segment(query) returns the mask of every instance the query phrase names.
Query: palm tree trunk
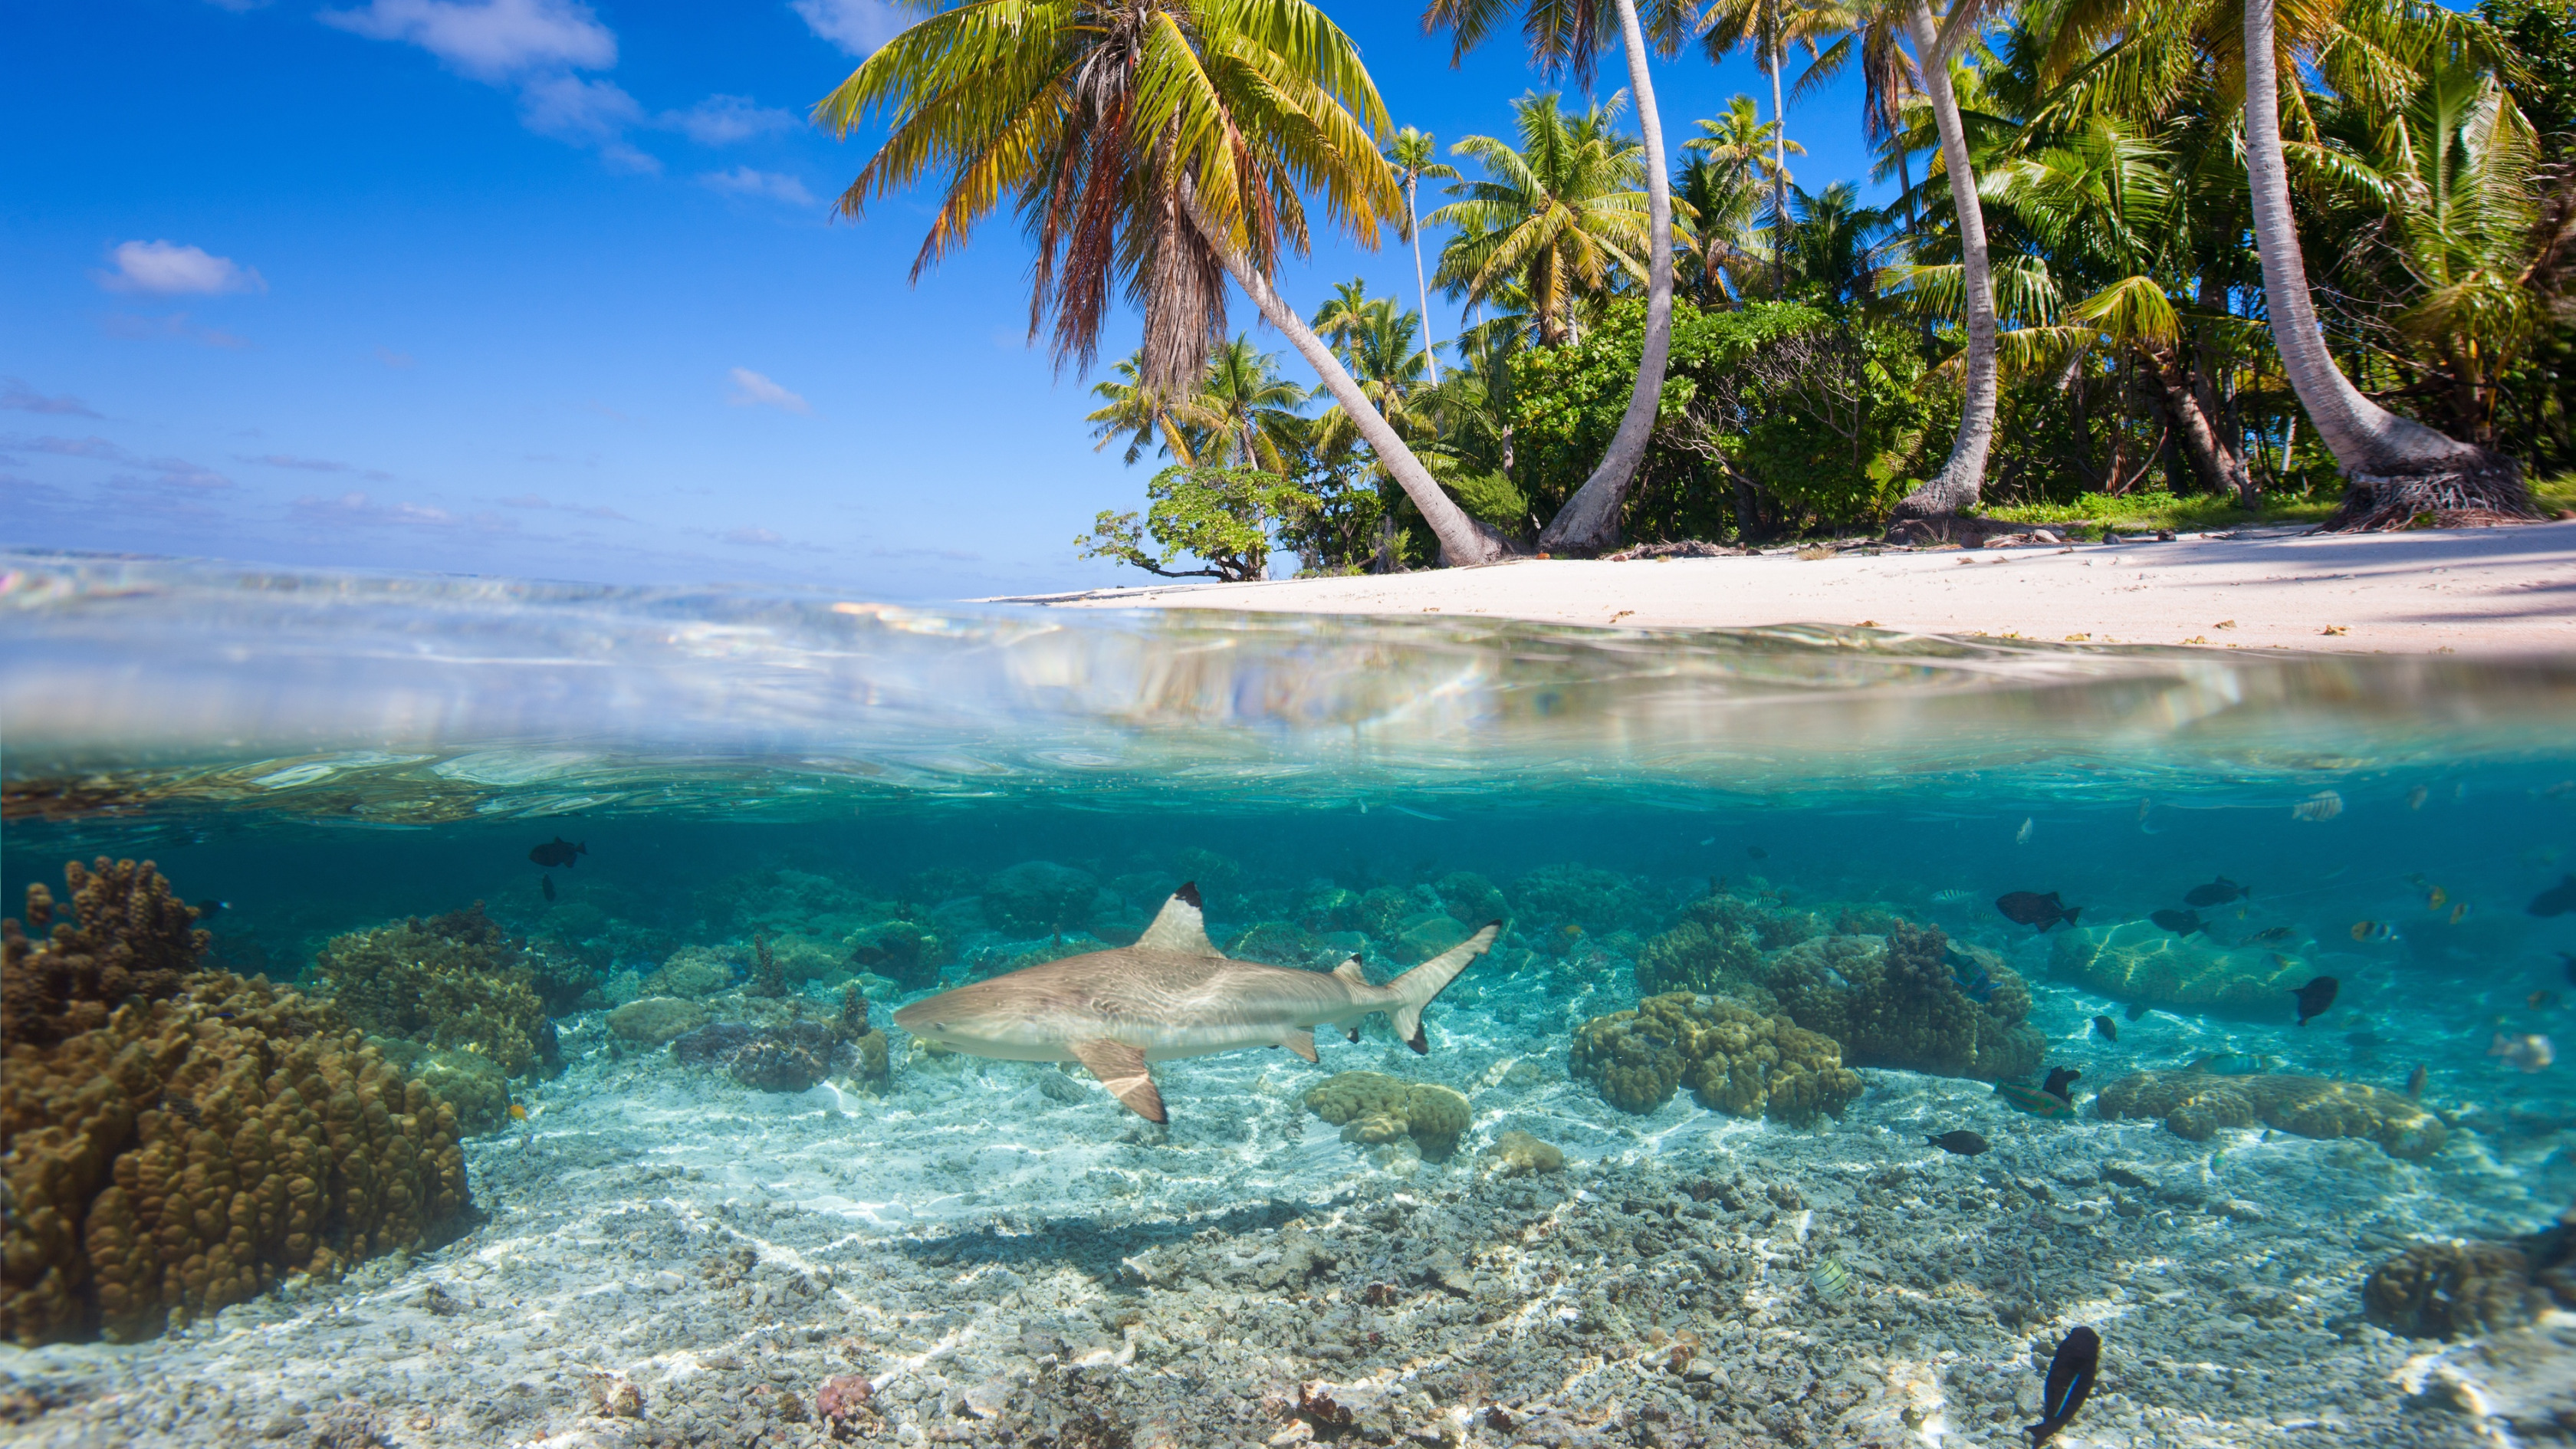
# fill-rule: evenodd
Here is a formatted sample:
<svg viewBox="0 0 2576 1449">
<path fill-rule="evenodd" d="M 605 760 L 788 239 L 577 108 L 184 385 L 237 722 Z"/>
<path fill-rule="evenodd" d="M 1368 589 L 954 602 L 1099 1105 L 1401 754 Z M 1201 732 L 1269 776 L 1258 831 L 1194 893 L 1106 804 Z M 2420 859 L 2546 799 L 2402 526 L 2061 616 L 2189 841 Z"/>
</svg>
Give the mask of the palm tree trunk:
<svg viewBox="0 0 2576 1449">
<path fill-rule="evenodd" d="M 1617 0 L 1629 74 L 1643 136 L 1650 207 L 1649 291 L 1640 357 L 1630 401 L 1601 463 L 1539 536 L 1539 547 L 1549 551 L 1596 552 L 1616 545 L 1623 503 L 1648 446 L 1659 409 L 1670 346 L 1674 275 L 1671 198 L 1659 113 L 1649 71 L 1646 42 L 1634 0 Z"/>
<path fill-rule="evenodd" d="M 2491 514 L 2537 518 L 2517 461 L 2475 444 L 2460 442 L 2411 419 L 2389 412 L 2362 396 L 2332 360 L 2314 312 L 2291 207 L 2281 135 L 2273 0 L 2246 0 L 2244 25 L 2246 146 L 2251 202 L 2273 340 L 2292 388 L 2347 479 L 2347 492 L 2328 529 L 2402 528 L 2421 514 Z"/>
<path fill-rule="evenodd" d="M 2215 423 L 2216 418 L 2190 372 L 2183 366 L 2178 346 L 2163 352 L 2147 349 L 2148 373 L 2182 446 L 2183 455 L 2201 491 L 2213 496 L 2242 498 L 2243 492 Z"/>
<path fill-rule="evenodd" d="M 1420 246 L 1418 212 L 1416 205 L 1416 179 L 1408 176 L 1406 183 L 1408 226 L 1417 276 L 1417 287 L 1422 309 L 1424 346 L 1423 352 L 1431 385 L 1436 387 L 1439 383 L 1434 340 L 1429 319 L 1427 292 Z"/>
<path fill-rule="evenodd" d="M 1997 398 L 1997 328 L 1987 241 L 1970 157 L 1945 55 L 1936 52 L 1936 29 L 1924 0 L 1915 0 L 1906 15 L 1928 101 L 1936 119 L 1961 242 L 1967 335 L 1962 412 L 1952 452 L 1940 473 L 1899 501 L 1894 512 L 1901 519 L 1952 516 L 1977 504 L 1995 426 Z"/>
<path fill-rule="evenodd" d="M 1498 561 L 1512 554 L 1509 542 L 1490 526 L 1470 517 L 1447 495 L 1374 406 L 1337 357 L 1296 312 L 1281 301 L 1266 277 L 1249 265 L 1223 238 L 1227 234 L 1205 215 L 1194 196 L 1186 200 L 1192 222 L 1209 241 L 1229 275 L 1317 373 L 1323 385 L 1350 418 L 1371 449 L 1422 514 L 1440 542 L 1443 563 L 1452 566 Z"/>
<path fill-rule="evenodd" d="M 1765 54 L 1773 102 L 1775 134 L 1775 165 L 1773 186 L 1775 211 L 1775 296 L 1786 301 L 1786 255 L 1789 232 L 1786 210 L 1785 115 L 1779 71 L 1780 47 L 1775 36 L 1774 42 Z M 1775 29 L 1777 17 L 1775 5 L 1774 10 Z"/>
</svg>

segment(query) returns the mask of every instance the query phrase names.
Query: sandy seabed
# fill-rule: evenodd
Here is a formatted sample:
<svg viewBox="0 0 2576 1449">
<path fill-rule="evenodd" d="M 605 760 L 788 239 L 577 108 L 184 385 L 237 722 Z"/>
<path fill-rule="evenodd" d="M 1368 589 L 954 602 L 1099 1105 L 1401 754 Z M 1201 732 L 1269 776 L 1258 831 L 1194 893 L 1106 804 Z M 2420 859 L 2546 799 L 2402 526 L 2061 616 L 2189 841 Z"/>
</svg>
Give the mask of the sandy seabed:
<svg viewBox="0 0 2576 1449">
<path fill-rule="evenodd" d="M 945 1442 L 1086 1449 L 1297 1444 L 2003 1446 L 2024 1443 L 2050 1349 L 2077 1322 L 2104 1336 L 2101 1384 L 2061 1443 L 2072 1447 L 2564 1444 L 2576 1426 L 2576 1314 L 2462 1345 L 2397 1338 L 2364 1320 L 2358 1288 L 2371 1267 L 2421 1237 L 2528 1232 L 2565 1206 L 2532 1196 L 2565 1129 L 2466 1131 L 2425 1164 L 2398 1162 L 2366 1142 L 2234 1131 L 2194 1144 L 2151 1122 L 2044 1121 L 2014 1113 L 1983 1083 L 1879 1070 L 1844 1119 L 1805 1130 L 1704 1112 L 1684 1094 L 1646 1118 L 1618 1113 L 1563 1071 L 1569 1025 L 1623 1001 L 1555 998 L 1510 978 L 1434 1010 L 1432 1054 L 1416 1058 L 1378 1031 L 1309 1065 L 1275 1051 L 1160 1066 L 1173 1125 L 1156 1130 L 1057 1068 L 956 1058 L 907 1065 L 888 1096 L 758 1093 L 611 1042 L 596 1014 L 566 1025 L 566 1074 L 528 1094 L 530 1122 L 468 1144 L 480 1224 L 439 1251 L 370 1263 L 338 1285 L 292 1287 L 146 1345 L 0 1349 L 0 1441 L 49 1446 L 721 1446 Z M 1469 1094 L 1478 1120 L 1451 1162 L 1351 1147 L 1299 1101 L 1326 1073 L 1355 1067 L 1442 1082 Z M 2350 1051 L 2339 1039 L 2150 1014 L 2108 1046 L 2085 1035 L 2106 1002 L 2058 989 L 2033 1019 L 2091 1086 L 2209 1049 Z M 1476 1150 L 1516 1128 L 1565 1148 L 1563 1172 L 1500 1178 Z M 814 1411 L 825 1382 L 864 1375 L 869 1403 L 833 1424 Z M 1924 1140 L 1963 1126 L 1992 1140 L 1985 1156 L 1954 1157 Z M 2487 1065 L 2461 1052 L 2435 1078 L 2471 1097 Z"/>
</svg>

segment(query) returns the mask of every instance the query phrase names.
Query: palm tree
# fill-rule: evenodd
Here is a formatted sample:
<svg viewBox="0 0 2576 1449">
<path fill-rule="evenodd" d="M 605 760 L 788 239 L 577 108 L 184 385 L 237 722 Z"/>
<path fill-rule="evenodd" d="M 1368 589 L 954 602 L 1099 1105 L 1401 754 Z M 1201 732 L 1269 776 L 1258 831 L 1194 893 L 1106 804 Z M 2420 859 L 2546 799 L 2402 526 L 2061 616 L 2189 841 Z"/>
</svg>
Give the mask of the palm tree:
<svg viewBox="0 0 2576 1449">
<path fill-rule="evenodd" d="M 1629 403 L 1599 466 L 1542 531 L 1538 543 L 1543 550 L 1597 551 L 1616 543 L 1622 506 L 1643 457 L 1659 410 L 1670 345 L 1673 278 L 1673 216 L 1659 111 L 1648 68 L 1649 21 L 1658 46 L 1668 55 L 1677 47 L 1688 24 L 1688 0 L 1646 0 L 1646 16 L 1633 0 L 1427 0 L 1425 30 L 1447 27 L 1454 36 L 1453 65 L 1487 35 L 1508 12 L 1519 11 L 1533 59 L 1546 71 L 1570 70 L 1578 81 L 1589 83 L 1601 44 L 1615 36 L 1623 50 L 1642 133 L 1648 207 L 1647 307 L 1638 367 Z"/>
<path fill-rule="evenodd" d="M 1755 215 L 1765 194 L 1745 170 L 1716 161 L 1704 153 L 1687 157 L 1672 183 L 1676 206 L 1693 216 L 1696 242 L 1690 256 L 1697 273 L 1694 296 L 1702 307 L 1738 305 L 1749 289 L 1760 286 L 1768 264 L 1763 247 L 1755 241 Z"/>
<path fill-rule="evenodd" d="M 1712 62 L 1739 48 L 1750 48 L 1767 74 L 1772 92 L 1773 118 L 1769 138 L 1774 153 L 1769 171 L 1775 215 L 1785 229 L 1789 215 L 1784 102 L 1780 71 L 1788 46 L 1799 43 L 1815 58 L 1817 37 L 1850 27 L 1849 12 L 1828 0 L 1713 0 L 1700 14 L 1703 45 Z"/>
<path fill-rule="evenodd" d="M 1471 305 L 1483 301 L 1506 279 L 1520 284 L 1545 345 L 1570 336 L 1576 296 L 1606 290 L 1615 271 L 1645 280 L 1653 240 L 1641 190 L 1643 149 L 1614 130 L 1623 95 L 1574 115 L 1564 110 L 1556 93 L 1527 95 L 1515 104 L 1519 146 L 1494 137 L 1473 134 L 1454 145 L 1452 153 L 1477 159 L 1487 177 L 1448 188 L 1458 199 L 1434 212 L 1427 220 L 1459 229 L 1443 252 L 1440 271 L 1445 283 L 1462 289 Z"/>
<path fill-rule="evenodd" d="M 1417 409 L 1416 400 L 1425 390 L 1430 350 L 1419 345 L 1422 316 L 1409 308 L 1399 311 L 1393 299 L 1357 296 L 1362 284 L 1354 283 L 1343 285 L 1344 295 L 1327 304 L 1316 320 L 1318 333 L 1325 331 L 1327 313 L 1344 360 L 1374 407 L 1399 431 L 1415 442 L 1430 438 L 1435 433 L 1431 420 Z M 1316 447 L 1331 452 L 1355 442 L 1349 418 L 1337 407 L 1316 420 Z"/>
<path fill-rule="evenodd" d="M 1785 167 L 1785 154 L 1806 154 L 1802 144 L 1785 140 L 1779 121 L 1764 122 L 1759 119 L 1757 102 L 1749 95 L 1737 94 L 1722 117 L 1695 122 L 1702 134 L 1684 143 L 1684 150 L 1702 155 L 1732 171 L 1751 176 L 1767 187 L 1779 187 L 1792 180 Z"/>
<path fill-rule="evenodd" d="M 873 200 L 942 172 L 945 190 L 912 272 L 916 280 L 1010 196 L 1036 246 L 1030 338 L 1052 324 L 1056 360 L 1088 366 L 1119 284 L 1144 318 L 1139 381 L 1169 396 L 1190 388 L 1226 336 L 1225 283 L 1230 277 L 1315 369 L 1416 503 L 1452 563 L 1486 561 L 1507 552 L 1499 535 L 1462 512 L 1367 402 L 1329 349 L 1277 295 L 1270 280 L 1280 257 L 1309 248 L 1308 192 L 1362 245 L 1372 246 L 1402 197 L 1374 139 L 1390 128 L 1383 105 L 1351 41 L 1308 0 L 971 0 L 923 19 L 877 50 L 816 107 L 816 120 L 842 137 L 881 112 L 892 115 L 886 138 L 838 203 L 854 219 Z"/>
<path fill-rule="evenodd" d="M 1169 408 L 1174 420 L 1197 439 L 1188 462 L 1261 469 L 1283 475 L 1289 472 L 1292 452 L 1310 422 L 1295 411 L 1308 400 L 1306 390 L 1279 375 L 1276 356 L 1256 351 L 1247 336 L 1239 334 L 1211 357 L 1203 381 L 1193 394 Z"/>
<path fill-rule="evenodd" d="M 1406 236 L 1411 243 L 1416 272 L 1418 295 L 1425 323 L 1423 329 L 1424 355 L 1432 384 L 1439 382 L 1437 361 L 1433 351 L 1437 344 L 1429 334 L 1427 287 L 1422 262 L 1416 187 L 1422 179 L 1457 179 L 1459 172 L 1437 159 L 1435 137 L 1411 126 L 1400 130 L 1384 154 L 1404 187 L 1407 219 Z"/>
<path fill-rule="evenodd" d="M 1097 383 L 1091 391 L 1104 405 L 1085 416 L 1094 426 L 1095 452 L 1125 436 L 1127 440 L 1123 461 L 1132 467 L 1149 446 L 1157 446 L 1183 466 L 1196 464 L 1196 458 L 1172 408 L 1160 392 L 1142 384 L 1142 350 L 1114 364 L 1115 378 Z"/>
<path fill-rule="evenodd" d="M 1951 453 L 1936 475 L 1904 496 L 1892 510 L 1900 520 L 1952 516 L 1977 504 L 1994 433 L 1998 395 L 1994 285 L 1978 189 L 1950 69 L 1951 56 L 1972 31 L 1977 0 L 1956 0 L 1951 23 L 1937 30 L 1925 0 L 1885 0 L 1905 7 L 1901 13 L 1915 50 L 1915 68 L 1940 138 L 1939 157 L 1948 181 L 1961 257 L 1961 274 L 1966 336 L 1961 414 Z"/>
</svg>

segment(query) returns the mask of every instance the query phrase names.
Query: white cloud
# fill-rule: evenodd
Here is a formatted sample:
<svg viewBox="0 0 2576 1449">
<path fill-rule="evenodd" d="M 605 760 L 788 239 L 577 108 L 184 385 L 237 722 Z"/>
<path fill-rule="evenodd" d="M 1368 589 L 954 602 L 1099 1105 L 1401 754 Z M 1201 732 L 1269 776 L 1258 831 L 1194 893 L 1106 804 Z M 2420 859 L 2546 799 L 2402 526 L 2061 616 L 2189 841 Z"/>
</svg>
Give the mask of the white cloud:
<svg viewBox="0 0 2576 1449">
<path fill-rule="evenodd" d="M 736 389 L 728 401 L 735 406 L 767 406 L 799 414 L 810 413 L 811 407 L 804 398 L 759 373 L 745 368 L 735 367 L 728 373 Z"/>
<path fill-rule="evenodd" d="M 353 491 L 332 499 L 309 495 L 295 499 L 289 508 L 296 517 L 313 524 L 362 527 L 396 527 L 444 532 L 462 530 L 484 533 L 515 531 L 516 522 L 487 511 L 461 516 L 442 508 L 404 501 L 378 502 L 365 493 Z"/>
<path fill-rule="evenodd" d="M 724 532 L 721 536 L 724 541 L 735 544 L 768 547 L 781 547 L 787 542 L 785 536 L 773 530 L 756 527 L 739 527 Z"/>
<path fill-rule="evenodd" d="M 559 74 L 532 79 L 522 88 L 520 100 L 522 120 L 533 131 L 575 142 L 597 143 L 612 140 L 643 117 L 642 107 L 615 82 Z"/>
<path fill-rule="evenodd" d="M 799 179 L 785 174 L 759 171 L 747 166 L 739 166 L 727 171 L 706 173 L 697 178 L 701 183 L 715 190 L 731 195 L 766 198 L 797 205 L 813 205 L 816 199 Z"/>
<path fill-rule="evenodd" d="M 363 9 L 323 12 L 322 22 L 373 39 L 401 41 L 419 46 L 474 78 L 496 83 L 520 73 L 544 69 L 604 69 L 616 64 L 617 38 L 576 0 L 374 0 Z"/>
<path fill-rule="evenodd" d="M 49 397 L 37 393 L 20 378 L 0 379 L 0 410 L 11 410 L 42 414 L 96 418 L 102 416 L 78 398 L 67 395 Z"/>
<path fill-rule="evenodd" d="M 119 292 L 173 295 L 265 291 L 268 286 L 257 271 L 242 267 L 230 259 L 213 256 L 198 247 L 159 240 L 147 242 L 137 240 L 120 243 L 109 252 L 113 270 L 93 274 L 103 289 Z"/>
<path fill-rule="evenodd" d="M 815 34 L 855 56 L 870 54 L 908 26 L 900 11 L 886 0 L 792 0 L 791 7 Z"/>
<path fill-rule="evenodd" d="M 111 487 L 173 489 L 201 492 L 233 487 L 230 479 L 192 461 L 174 457 L 141 457 L 106 438 L 10 435 L 0 438 L 0 446 L 54 456 L 86 459 L 149 471 L 149 477 L 121 473 L 110 480 Z"/>
<path fill-rule="evenodd" d="M 750 97 L 714 93 L 686 111 L 665 111 L 656 121 L 661 127 L 682 132 L 701 145 L 721 146 L 796 126 L 796 118 L 785 110 L 758 106 Z"/>
<path fill-rule="evenodd" d="M 102 330 L 112 337 L 133 340 L 178 339 L 225 350 L 245 350 L 250 345 L 243 337 L 218 329 L 193 326 L 186 311 L 159 317 L 148 317 L 125 313 L 113 313 L 101 319 Z"/>
<path fill-rule="evenodd" d="M 236 455 L 236 461 L 275 468 L 311 472 L 357 474 L 371 481 L 392 481 L 393 475 L 380 469 L 361 469 L 352 464 L 336 460 L 312 458 L 281 454 L 268 454 L 256 456 Z"/>
</svg>

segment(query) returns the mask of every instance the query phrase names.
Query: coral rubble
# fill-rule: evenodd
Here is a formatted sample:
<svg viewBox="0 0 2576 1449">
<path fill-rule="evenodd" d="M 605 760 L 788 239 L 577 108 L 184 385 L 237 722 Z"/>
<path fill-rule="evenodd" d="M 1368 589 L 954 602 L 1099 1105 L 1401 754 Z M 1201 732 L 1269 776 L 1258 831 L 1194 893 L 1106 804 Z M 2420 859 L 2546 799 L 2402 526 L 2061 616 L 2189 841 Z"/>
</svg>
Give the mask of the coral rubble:
<svg viewBox="0 0 2576 1449">
<path fill-rule="evenodd" d="M 83 1337 L 139 1338 L 256 1295 L 295 1273 L 327 1279 L 371 1255 L 419 1246 L 469 1207 L 456 1111 L 420 1080 L 408 1081 L 329 1004 L 222 972 L 193 972 L 150 1000 L 137 992 L 90 1026 L 92 995 L 59 996 L 61 1021 L 11 1041 L 0 1081 L 0 1146 L 5 1146 L 8 1212 L 0 1236 L 0 1335 L 24 1344 Z M 79 932 L 36 947 L 12 931 L 5 973 L 12 983 L 100 980 L 95 968 L 45 960 L 57 948 L 100 962 L 143 962 L 150 971 L 191 965 L 202 934 L 181 935 L 186 917 L 149 904 L 168 899 L 167 885 L 148 866 L 119 865 L 116 890 L 130 908 L 119 916 L 98 895 Z"/>
<path fill-rule="evenodd" d="M 173 995 L 207 946 L 211 934 L 195 926 L 196 912 L 174 897 L 151 861 L 112 861 L 102 856 L 88 869 L 73 861 L 65 866 L 72 922 L 52 919 L 60 906 L 41 883 L 28 887 L 24 929 L 14 920 L 0 924 L 0 959 L 6 960 L 5 985 L 0 985 L 0 1046 L 47 1045 L 104 1025 L 112 1009 L 128 999 L 157 1000 Z M 24 930 L 46 931 L 32 943 Z"/>
<path fill-rule="evenodd" d="M 732 1022 L 704 1025 L 676 1036 L 670 1043 L 674 1060 L 684 1066 L 719 1070 L 743 1086 L 762 1091 L 793 1093 L 808 1090 L 835 1073 L 846 1073 L 862 1086 L 881 1088 L 891 1068 L 885 1035 L 868 1023 L 865 1000 L 854 989 L 845 995 L 840 1019 L 829 1024 L 793 1019 L 764 1027 Z"/>
<path fill-rule="evenodd" d="M 2196 1142 L 2210 1139 L 2219 1129 L 2263 1126 L 2310 1138 L 2366 1137 L 2393 1157 L 2414 1162 L 2434 1155 L 2447 1141 L 2447 1129 L 2438 1117 L 2404 1095 L 2361 1084 L 2297 1075 L 2218 1076 L 2190 1071 L 2146 1071 L 2130 1075 L 2102 1090 L 2095 1107 L 2103 1118 L 2159 1118 L 2176 1134 Z"/>
<path fill-rule="evenodd" d="M 1997 958 L 1972 957 L 1973 966 L 1953 964 L 1954 950 L 1941 930 L 1898 923 L 1885 937 L 1838 935 L 1812 939 L 1780 952 L 1766 979 L 1782 1010 L 1800 1026 L 1833 1038 L 1854 1066 L 1891 1067 L 1986 1081 L 2025 1076 L 2037 1068 L 2045 1045 L 2036 1030 L 2024 1023 L 2033 1002 L 2023 981 Z"/>
<path fill-rule="evenodd" d="M 1443 1161 L 1454 1153 L 1459 1138 L 1472 1122 L 1472 1110 L 1466 1098 L 1449 1087 L 1417 1083 L 1376 1072 L 1352 1071 L 1337 1074 L 1305 1093 L 1304 1104 L 1327 1122 L 1344 1128 L 1345 1139 L 1373 1146 L 1409 1137 L 1426 1160 Z"/>
<path fill-rule="evenodd" d="M 555 1067 L 555 1036 L 535 987 L 537 975 L 529 948 L 489 919 L 478 902 L 469 908 L 425 920 L 417 917 L 333 938 L 322 947 L 309 975 L 310 982 L 363 1031 L 485 1056 L 512 1078 Z"/>
<path fill-rule="evenodd" d="M 1647 999 L 1636 1009 L 1594 1018 L 1578 1028 L 1570 1057 L 1571 1074 L 1594 1083 L 1609 1103 L 1638 1115 L 1654 1111 L 1686 1084 L 1704 1107 L 1742 1117 L 1768 1116 L 1790 1123 L 1810 1123 L 1821 1114 L 1837 1115 L 1863 1093 L 1863 1082 L 1844 1066 L 1836 1042 L 1781 1017 L 1766 1017 L 1732 1002 L 1672 993 Z"/>
</svg>

